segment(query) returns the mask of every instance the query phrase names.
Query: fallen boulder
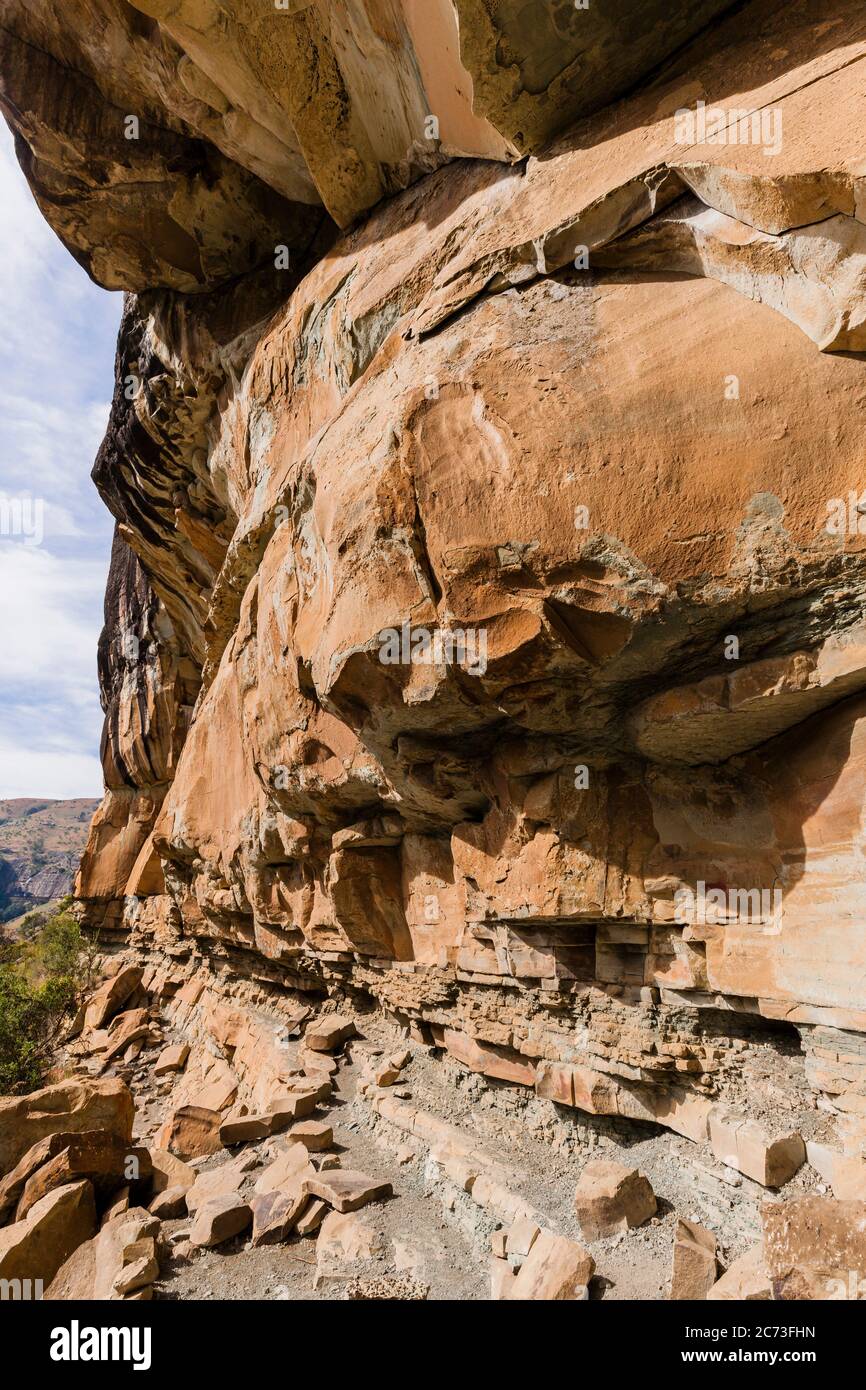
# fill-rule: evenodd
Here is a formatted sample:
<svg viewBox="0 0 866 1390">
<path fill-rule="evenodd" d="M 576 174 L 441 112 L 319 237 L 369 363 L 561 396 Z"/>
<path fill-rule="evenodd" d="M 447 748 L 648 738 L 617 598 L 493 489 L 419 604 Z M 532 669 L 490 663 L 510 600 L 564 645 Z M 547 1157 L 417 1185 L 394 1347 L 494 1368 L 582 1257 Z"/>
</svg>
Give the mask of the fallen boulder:
<svg viewBox="0 0 866 1390">
<path fill-rule="evenodd" d="M 84 1029 L 101 1029 L 130 998 L 141 983 L 143 972 L 138 966 L 128 966 L 123 968 L 101 985 L 91 997 L 86 1007 L 84 1018 Z"/>
<path fill-rule="evenodd" d="M 133 1146 L 107 1131 L 99 1130 L 64 1136 L 65 1142 L 54 1155 L 35 1170 L 26 1182 L 17 1207 L 16 1218 L 21 1221 L 37 1202 L 49 1192 L 67 1184 L 88 1178 L 93 1185 L 97 1201 L 102 1202 L 126 1182 L 132 1185 L 134 1193 L 150 1180 L 152 1169 L 150 1154 L 146 1148 Z"/>
<path fill-rule="evenodd" d="M 392 1183 L 378 1181 L 361 1172 L 351 1170 L 335 1169 L 304 1179 L 303 1188 L 306 1194 L 324 1200 L 339 1213 L 352 1212 L 371 1202 L 385 1199 L 392 1194 Z"/>
<path fill-rule="evenodd" d="M 156 1145 L 185 1160 L 208 1156 L 217 1152 L 223 1147 L 219 1134 L 223 1117 L 219 1111 L 193 1105 L 185 1105 L 177 1109 L 156 1136 Z"/>
<path fill-rule="evenodd" d="M 267 1137 L 272 1131 L 271 1116 L 242 1114 L 230 1111 L 219 1128 L 219 1136 L 221 1143 L 225 1146 L 254 1141 Z"/>
<path fill-rule="evenodd" d="M 575 1193 L 575 1212 L 583 1237 L 588 1240 L 594 1240 L 620 1233 L 640 1225 L 654 1215 L 657 1209 L 656 1199 L 649 1181 L 637 1170 L 612 1161 L 602 1160 L 587 1164 L 580 1176 Z"/>
<path fill-rule="evenodd" d="M 709 1129 L 711 1146 L 715 1157 L 725 1164 L 764 1186 L 774 1188 L 782 1186 L 792 1178 L 806 1160 L 806 1145 L 798 1132 L 770 1134 L 758 1122 L 715 1108 L 710 1114 Z"/>
<path fill-rule="evenodd" d="M 717 1278 L 718 1271 L 716 1238 L 711 1231 L 689 1220 L 678 1219 L 674 1242 L 670 1297 L 673 1301 L 706 1299 Z"/>
<path fill-rule="evenodd" d="M 354 1020 L 341 1014 L 333 1013 L 321 1017 L 308 1024 L 304 1036 L 305 1046 L 315 1052 L 332 1052 L 343 1043 L 354 1036 L 357 1031 Z"/>
<path fill-rule="evenodd" d="M 386 1061 L 374 1067 L 372 1074 L 372 1078 L 375 1084 L 380 1087 L 386 1087 L 395 1084 L 400 1078 L 401 1070 L 395 1066 L 390 1061 Z"/>
<path fill-rule="evenodd" d="M 187 1198 L 187 1192 L 182 1186 L 166 1188 L 153 1197 L 149 1205 L 149 1211 L 161 1220 L 170 1220 L 184 1217 L 188 1213 Z"/>
<path fill-rule="evenodd" d="M 0 1225 L 13 1218 L 17 1207 L 27 1182 L 35 1172 L 64 1148 L 71 1137 L 65 1133 L 45 1137 L 32 1146 L 21 1158 L 13 1169 L 0 1182 Z"/>
<path fill-rule="evenodd" d="M 323 1097 L 320 1088 L 287 1093 L 273 1099 L 268 1108 L 269 1133 L 276 1134 L 285 1131 L 294 1121 L 307 1117 L 313 1113 Z M 330 1093 L 330 1084 L 328 1084 L 328 1093 Z"/>
<path fill-rule="evenodd" d="M 134 1102 L 128 1087 L 118 1077 L 93 1080 L 69 1080 L 41 1089 L 23 1097 L 0 1100 L 0 1174 L 7 1174 L 39 1140 L 57 1133 L 78 1133 L 88 1130 L 106 1130 L 125 1142 L 131 1139 L 134 1120 Z"/>
<path fill-rule="evenodd" d="M 260 1174 L 255 1184 L 255 1193 L 264 1193 L 277 1190 L 293 1183 L 296 1178 L 314 1176 L 315 1171 L 309 1161 L 306 1148 L 298 1144 L 291 1144 Z"/>
<path fill-rule="evenodd" d="M 142 1208 L 132 1208 L 104 1225 L 97 1235 L 79 1246 L 59 1270 L 44 1296 L 50 1301 L 109 1300 L 149 1297 L 152 1283 L 158 1276 L 160 1221 Z"/>
<path fill-rule="evenodd" d="M 514 1265 L 519 1265 L 528 1255 L 536 1239 L 541 1232 L 539 1226 L 529 1218 L 522 1218 L 516 1222 L 504 1232 L 504 1256 Z"/>
<path fill-rule="evenodd" d="M 153 1067 L 154 1075 L 161 1076 L 183 1070 L 186 1065 L 190 1051 L 189 1045 L 185 1042 L 167 1046 L 162 1050 Z"/>
<path fill-rule="evenodd" d="M 108 1043 L 103 1056 L 103 1067 L 126 1051 L 130 1044 L 145 1040 L 149 1036 L 151 1027 L 150 1012 L 145 1008 L 139 1008 L 117 1015 L 109 1028 Z"/>
<path fill-rule="evenodd" d="M 295 1230 L 298 1236 L 307 1237 L 316 1233 L 322 1224 L 329 1211 L 327 1204 L 317 1199 L 311 1199 L 296 1223 Z"/>
<path fill-rule="evenodd" d="M 296 1179 L 294 1183 L 281 1188 L 254 1195 L 250 1203 L 253 1220 L 252 1245 L 257 1246 L 280 1243 L 292 1233 L 298 1220 L 310 1204 L 310 1198 L 302 1189 L 302 1179 Z"/>
<path fill-rule="evenodd" d="M 311 1120 L 305 1120 L 292 1125 L 286 1136 L 286 1143 L 300 1143 L 308 1152 L 320 1152 L 331 1148 L 333 1144 L 333 1130 L 331 1126 L 323 1122 Z"/>
<path fill-rule="evenodd" d="M 35 1204 L 25 1220 L 16 1222 L 0 1231 L 0 1278 L 40 1280 L 46 1289 L 60 1268 L 78 1246 L 92 1237 L 96 1228 L 96 1212 L 92 1185 L 86 1180 L 52 1191 Z"/>
<path fill-rule="evenodd" d="M 196 1247 L 214 1247 L 240 1234 L 247 1229 L 251 1220 L 251 1206 L 234 1194 L 226 1194 L 212 1198 L 203 1204 L 197 1212 L 189 1234 L 190 1243 Z"/>
<path fill-rule="evenodd" d="M 180 1187 L 187 1191 L 197 1179 L 196 1171 L 175 1155 L 164 1149 L 154 1147 L 149 1150 L 152 1166 L 152 1191 L 156 1194 L 172 1187 Z"/>
<path fill-rule="evenodd" d="M 217 1167 L 198 1174 L 193 1185 L 186 1191 L 186 1203 L 188 1211 L 193 1215 L 206 1203 L 218 1197 L 237 1194 L 242 1186 L 247 1170 L 243 1159 L 235 1159 Z"/>
<path fill-rule="evenodd" d="M 505 1295 L 509 1300 L 528 1301 L 579 1301 L 588 1297 L 586 1292 L 596 1264 L 591 1255 L 578 1243 L 543 1229 L 533 1240 L 527 1256 Z"/>
<path fill-rule="evenodd" d="M 811 1196 L 783 1202 L 765 1202 L 761 1209 L 764 1239 L 764 1259 L 775 1299 L 789 1300 L 836 1300 L 857 1299 L 866 1295 L 866 1201 L 839 1201 L 827 1197 Z"/>
</svg>

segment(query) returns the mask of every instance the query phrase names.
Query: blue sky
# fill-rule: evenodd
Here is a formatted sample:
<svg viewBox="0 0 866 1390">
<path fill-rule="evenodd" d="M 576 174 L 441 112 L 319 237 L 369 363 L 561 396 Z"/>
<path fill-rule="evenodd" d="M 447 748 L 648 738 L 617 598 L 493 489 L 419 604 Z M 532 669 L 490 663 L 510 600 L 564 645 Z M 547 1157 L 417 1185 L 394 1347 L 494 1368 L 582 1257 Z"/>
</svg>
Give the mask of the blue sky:
<svg viewBox="0 0 866 1390">
<path fill-rule="evenodd" d="M 113 523 L 90 481 L 91 465 L 105 428 L 112 389 L 114 352 L 123 296 L 98 289 L 74 261 L 40 215 L 15 159 L 11 136 L 0 119 L 0 300 L 4 326 L 0 339 L 0 797 L 98 797 L 103 789 L 98 755 L 101 720 L 96 673 L 96 654 Z"/>
</svg>

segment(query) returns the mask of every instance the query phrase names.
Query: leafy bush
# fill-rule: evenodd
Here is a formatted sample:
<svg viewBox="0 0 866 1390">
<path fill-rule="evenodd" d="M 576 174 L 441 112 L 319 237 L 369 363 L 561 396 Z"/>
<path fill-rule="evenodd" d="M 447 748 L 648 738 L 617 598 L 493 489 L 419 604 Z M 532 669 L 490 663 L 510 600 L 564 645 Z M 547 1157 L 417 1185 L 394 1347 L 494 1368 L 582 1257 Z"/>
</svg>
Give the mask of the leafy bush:
<svg viewBox="0 0 866 1390">
<path fill-rule="evenodd" d="M 38 934 L 23 942 L 6 942 L 0 950 L 0 1094 L 17 1094 L 38 1088 L 52 1059 L 52 1053 L 89 985 L 93 950 L 83 941 L 78 923 L 68 912 L 61 911 L 42 926 Z"/>
<path fill-rule="evenodd" d="M 80 928 L 76 920 L 66 913 L 61 913 L 47 922 L 39 936 L 36 945 L 36 957 L 39 965 L 49 979 L 64 977 L 75 978 L 82 967 L 83 948 Z"/>
<path fill-rule="evenodd" d="M 39 1087 L 54 1044 L 76 1001 L 74 985 L 69 978 L 50 980 L 34 989 L 12 964 L 0 965 L 0 1094 L 13 1094 L 30 1091 Z"/>
</svg>

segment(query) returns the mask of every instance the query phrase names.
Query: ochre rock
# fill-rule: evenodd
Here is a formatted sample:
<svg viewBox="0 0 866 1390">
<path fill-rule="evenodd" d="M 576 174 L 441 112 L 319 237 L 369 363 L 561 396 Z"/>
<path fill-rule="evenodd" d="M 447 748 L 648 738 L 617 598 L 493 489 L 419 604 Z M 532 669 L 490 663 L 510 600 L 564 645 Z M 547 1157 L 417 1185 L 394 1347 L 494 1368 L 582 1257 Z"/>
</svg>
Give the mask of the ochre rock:
<svg viewBox="0 0 866 1390">
<path fill-rule="evenodd" d="M 713 1233 L 695 1222 L 680 1218 L 677 1222 L 674 1241 L 670 1296 L 674 1301 L 687 1301 L 702 1300 L 708 1297 L 710 1290 L 718 1283 L 717 1240 Z"/>
<path fill-rule="evenodd" d="M 84 1015 L 84 1028 L 101 1029 L 109 1023 L 117 1011 L 126 1003 L 141 981 L 143 972 L 140 967 L 126 966 L 119 970 L 105 982 L 91 997 Z"/>
<path fill-rule="evenodd" d="M 40 1280 L 46 1289 L 59 1269 L 78 1247 L 93 1235 L 96 1222 L 93 1187 L 85 1180 L 49 1193 L 36 1203 L 24 1220 L 16 1222 L 0 1231 L 0 1279 Z"/>
<path fill-rule="evenodd" d="M 155 1194 L 179 1187 L 186 1191 L 193 1186 L 197 1179 L 196 1171 L 170 1151 L 155 1146 L 149 1149 L 152 1167 L 152 1188 Z"/>
<path fill-rule="evenodd" d="M 242 1158 L 221 1165 L 211 1170 L 199 1173 L 191 1187 L 186 1190 L 186 1205 L 190 1214 L 195 1215 L 199 1208 L 208 1202 L 218 1197 L 237 1194 L 244 1180 L 246 1170 Z"/>
<path fill-rule="evenodd" d="M 656 1199 L 648 1179 L 636 1170 L 611 1160 L 598 1160 L 586 1165 L 577 1184 L 574 1203 L 578 1224 L 585 1239 L 594 1240 L 619 1233 L 640 1225 L 655 1214 L 657 1207 Z"/>
<path fill-rule="evenodd" d="M 184 1043 L 170 1045 L 162 1050 L 153 1067 L 154 1075 L 158 1076 L 184 1070 L 190 1049 L 188 1044 Z"/>
<path fill-rule="evenodd" d="M 250 1203 L 253 1222 L 252 1245 L 257 1246 L 275 1244 L 286 1240 L 296 1227 L 297 1222 L 309 1204 L 309 1196 L 303 1189 L 302 1180 L 296 1179 L 284 1186 L 254 1196 Z"/>
<path fill-rule="evenodd" d="M 156 1145 L 183 1160 L 207 1156 L 221 1150 L 220 1128 L 223 1119 L 219 1112 L 201 1106 L 187 1105 L 177 1108 L 156 1136 Z"/>
<path fill-rule="evenodd" d="M 717 1282 L 713 1284 L 706 1296 L 708 1301 L 767 1301 L 773 1298 L 771 1283 L 764 1261 L 763 1246 L 758 1244 L 733 1261 L 727 1270 Z"/>
<path fill-rule="evenodd" d="M 866 521 L 862 499 L 864 138 L 856 119 L 866 80 L 866 24 L 858 0 L 823 0 L 622 4 L 614 27 L 603 9 L 450 0 L 212 5 L 193 0 L 10 0 L 0 41 L 1 103 L 39 207 L 99 282 L 126 288 L 111 414 L 93 478 L 117 524 L 99 653 L 105 786 L 76 885 L 84 920 L 133 953 L 196 1048 L 182 1102 L 212 1112 L 187 1153 L 215 1150 L 226 1110 L 241 1096 L 251 1116 L 302 1114 L 283 1044 L 239 1002 L 281 996 L 295 1036 L 312 1021 L 308 1045 L 335 1011 L 383 1010 L 458 1065 L 568 1111 L 669 1128 L 765 1186 L 785 1186 L 811 1149 L 836 1196 L 862 1194 L 866 1151 L 866 907 L 862 874 L 866 731 Z M 781 1048 L 836 1129 L 819 1133 L 795 1086 L 773 1132 L 750 1084 Z M 0 1104 L 0 1169 L 7 1172 L 52 1125 L 8 1128 Z M 698 117 L 721 111 L 723 140 Z"/>
<path fill-rule="evenodd" d="M 390 1182 L 372 1178 L 362 1172 L 345 1169 L 337 1169 L 303 1179 L 303 1190 L 305 1194 L 322 1200 L 342 1214 L 354 1211 L 371 1202 L 378 1201 L 391 1196 L 392 1188 Z"/>
<path fill-rule="evenodd" d="M 316 1052 L 331 1052 L 356 1033 L 354 1020 L 338 1014 L 329 1014 L 307 1026 L 304 1037 L 305 1046 Z"/>
<path fill-rule="evenodd" d="M 94 1300 L 99 1301 L 117 1300 L 149 1288 L 159 1273 L 157 1241 L 160 1231 L 160 1221 L 141 1207 L 134 1207 L 105 1223 L 97 1234 L 79 1246 L 62 1265 L 45 1291 L 45 1298 L 50 1301 Z"/>
<path fill-rule="evenodd" d="M 534 1240 L 526 1258 L 504 1296 L 509 1300 L 528 1301 L 572 1301 L 586 1299 L 586 1291 L 595 1266 L 592 1256 L 578 1243 L 543 1229 Z"/>
<path fill-rule="evenodd" d="M 250 1205 L 234 1195 L 225 1194 L 208 1199 L 197 1211 L 190 1232 L 190 1241 L 193 1246 L 210 1248 L 230 1239 L 244 1231 L 250 1223 L 251 1217 Z"/>
<path fill-rule="evenodd" d="M 764 1236 L 764 1260 L 775 1298 L 791 1300 L 837 1300 L 859 1299 L 866 1288 L 866 1201 L 842 1201 L 811 1195 L 776 1204 L 764 1203 L 761 1210 Z"/>
<path fill-rule="evenodd" d="M 58 1083 L 20 1098 L 0 1098 L 0 1173 L 7 1174 L 34 1144 L 51 1135 L 103 1130 L 125 1143 L 131 1139 L 134 1114 L 133 1096 L 123 1081 L 115 1076 L 97 1080 L 77 1080 Z"/>
<path fill-rule="evenodd" d="M 105 1130 L 95 1130 L 65 1137 L 64 1147 L 33 1172 L 23 1188 L 16 1212 L 16 1220 L 22 1220 L 37 1202 L 54 1189 L 85 1178 L 90 1180 L 98 1197 L 104 1199 L 123 1185 L 125 1180 L 134 1179 L 135 1190 L 142 1191 L 138 1184 L 148 1184 L 152 1171 L 150 1155 L 146 1148 L 137 1147 Z"/>
</svg>

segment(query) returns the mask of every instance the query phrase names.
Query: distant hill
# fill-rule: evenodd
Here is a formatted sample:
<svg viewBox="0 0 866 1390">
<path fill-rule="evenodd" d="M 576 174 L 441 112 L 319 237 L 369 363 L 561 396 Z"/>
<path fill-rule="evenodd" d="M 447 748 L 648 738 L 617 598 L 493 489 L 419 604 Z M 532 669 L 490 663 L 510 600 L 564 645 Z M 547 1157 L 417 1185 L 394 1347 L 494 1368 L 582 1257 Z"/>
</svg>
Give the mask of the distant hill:
<svg viewBox="0 0 866 1390">
<path fill-rule="evenodd" d="M 20 798 L 0 801 L 0 922 L 9 921 L 34 907 L 69 894 L 87 836 L 90 820 L 99 802 L 92 799 L 59 800 Z"/>
</svg>

